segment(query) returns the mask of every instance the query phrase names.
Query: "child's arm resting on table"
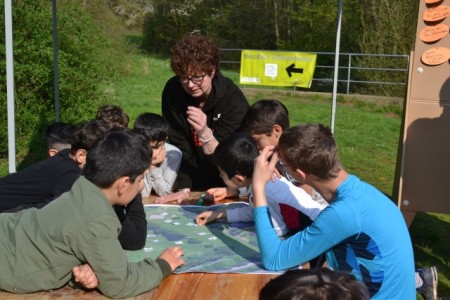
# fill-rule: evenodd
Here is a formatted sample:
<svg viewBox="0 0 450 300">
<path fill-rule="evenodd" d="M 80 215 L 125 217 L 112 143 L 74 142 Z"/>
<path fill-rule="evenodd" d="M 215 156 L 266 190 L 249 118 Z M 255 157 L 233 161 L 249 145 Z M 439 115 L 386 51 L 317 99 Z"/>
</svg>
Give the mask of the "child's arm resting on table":
<svg viewBox="0 0 450 300">
<path fill-rule="evenodd" d="M 227 217 L 226 211 L 204 211 L 196 216 L 196 223 L 200 226 L 204 225 L 208 223 L 216 221 L 218 219 L 226 219 Z"/>
</svg>

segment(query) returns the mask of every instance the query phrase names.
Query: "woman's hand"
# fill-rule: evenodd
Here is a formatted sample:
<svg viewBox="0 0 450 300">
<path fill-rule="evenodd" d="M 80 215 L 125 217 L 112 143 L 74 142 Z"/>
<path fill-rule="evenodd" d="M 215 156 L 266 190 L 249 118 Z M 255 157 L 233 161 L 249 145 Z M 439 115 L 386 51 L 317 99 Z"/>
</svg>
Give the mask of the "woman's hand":
<svg viewBox="0 0 450 300">
<path fill-rule="evenodd" d="M 205 113 L 199 108 L 192 106 L 188 106 L 187 113 L 187 119 L 188 123 L 192 126 L 197 133 L 198 137 L 202 140 L 207 140 L 211 137 L 212 133 L 207 126 L 207 117 Z"/>
</svg>

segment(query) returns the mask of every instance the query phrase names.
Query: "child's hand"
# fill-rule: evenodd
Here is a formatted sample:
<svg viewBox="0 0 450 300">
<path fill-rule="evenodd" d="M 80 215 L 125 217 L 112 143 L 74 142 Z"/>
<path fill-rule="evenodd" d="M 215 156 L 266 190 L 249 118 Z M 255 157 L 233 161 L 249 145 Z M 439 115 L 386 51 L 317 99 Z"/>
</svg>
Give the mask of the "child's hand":
<svg viewBox="0 0 450 300">
<path fill-rule="evenodd" d="M 211 211 L 205 211 L 197 215 L 195 220 L 197 224 L 197 225 L 201 226 L 207 224 L 207 223 L 215 221 L 217 217 L 213 214 L 215 212 Z"/>
<path fill-rule="evenodd" d="M 220 218 L 226 218 L 226 211 L 205 211 L 199 214 L 198 214 L 195 220 L 196 220 L 197 225 L 201 226 L 211 222 L 213 222 Z"/>
<path fill-rule="evenodd" d="M 151 170 L 153 168 L 158 168 L 165 159 L 166 157 L 166 150 L 165 145 L 164 145 L 159 153 L 156 158 L 152 158 L 151 166 Z"/>
<path fill-rule="evenodd" d="M 185 262 L 184 260 L 180 258 L 184 253 L 183 249 L 181 247 L 177 246 L 173 246 L 173 247 L 166 248 L 166 249 L 162 251 L 159 257 L 167 262 L 168 262 L 171 267 L 172 271 L 173 271 L 179 266 L 184 264 Z"/>
<path fill-rule="evenodd" d="M 278 153 L 274 150 L 275 146 L 266 146 L 260 153 L 260 154 L 255 160 L 255 165 L 252 180 L 253 188 L 264 188 L 267 182 L 274 179 L 275 174 L 275 167 L 278 160 Z"/>
<path fill-rule="evenodd" d="M 238 189 L 234 188 L 224 187 L 219 187 L 217 188 L 212 188 L 207 190 L 205 196 L 206 199 L 213 200 L 214 202 L 222 200 L 228 197 L 234 197 L 239 195 L 239 193 Z"/>
<path fill-rule="evenodd" d="M 95 288 L 99 285 L 97 276 L 92 269 L 89 264 L 84 264 L 82 265 L 73 267 L 72 271 L 75 281 L 79 283 L 86 288 L 91 289 Z"/>
<path fill-rule="evenodd" d="M 170 202 L 177 201 L 179 204 L 183 202 L 184 200 L 189 199 L 189 192 L 185 191 L 179 191 L 174 193 L 173 193 L 159 197 L 155 199 L 155 203 L 157 203 L 161 204 Z"/>
<path fill-rule="evenodd" d="M 225 187 L 220 187 L 216 188 L 212 188 L 207 190 L 205 194 L 205 198 L 208 199 L 215 201 L 219 201 L 225 199 L 227 196 L 227 191 Z"/>
</svg>

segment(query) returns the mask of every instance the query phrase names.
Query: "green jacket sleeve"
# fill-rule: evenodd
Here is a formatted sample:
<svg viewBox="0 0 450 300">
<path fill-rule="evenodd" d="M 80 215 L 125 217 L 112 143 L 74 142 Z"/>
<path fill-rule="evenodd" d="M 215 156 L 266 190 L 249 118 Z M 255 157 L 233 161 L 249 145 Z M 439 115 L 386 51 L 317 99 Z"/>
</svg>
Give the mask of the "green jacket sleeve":
<svg viewBox="0 0 450 300">
<path fill-rule="evenodd" d="M 162 259 L 154 260 L 147 258 L 140 262 L 128 262 L 128 259 L 117 238 L 120 228 L 120 224 L 115 215 L 107 216 L 103 215 L 80 230 L 79 239 L 73 244 L 76 245 L 76 252 L 80 260 L 89 264 L 97 275 L 99 282 L 98 288 L 103 295 L 113 298 L 122 298 L 131 297 L 148 291 L 158 286 L 162 279 L 169 275 L 171 271 L 170 265 Z"/>
</svg>

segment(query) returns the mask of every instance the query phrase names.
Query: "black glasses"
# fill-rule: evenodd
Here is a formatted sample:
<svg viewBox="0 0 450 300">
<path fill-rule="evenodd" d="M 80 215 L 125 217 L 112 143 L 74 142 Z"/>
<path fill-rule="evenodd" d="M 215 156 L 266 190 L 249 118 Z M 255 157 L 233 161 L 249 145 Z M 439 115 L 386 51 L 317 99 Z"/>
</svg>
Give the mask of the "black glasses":
<svg viewBox="0 0 450 300">
<path fill-rule="evenodd" d="M 179 77 L 180 82 L 184 84 L 188 84 L 189 81 L 196 85 L 200 85 L 203 83 L 204 77 L 207 75 L 205 74 L 201 75 L 194 75 L 187 77 Z"/>
</svg>

